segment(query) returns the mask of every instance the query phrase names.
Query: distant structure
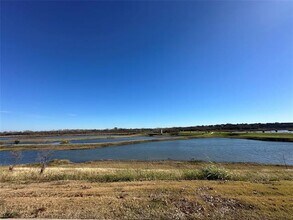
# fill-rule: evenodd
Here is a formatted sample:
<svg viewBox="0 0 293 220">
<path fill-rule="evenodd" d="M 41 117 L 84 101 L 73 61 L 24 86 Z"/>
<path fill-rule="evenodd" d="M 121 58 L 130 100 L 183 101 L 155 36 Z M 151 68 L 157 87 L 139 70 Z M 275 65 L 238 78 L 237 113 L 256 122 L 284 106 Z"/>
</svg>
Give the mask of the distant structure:
<svg viewBox="0 0 293 220">
<path fill-rule="evenodd" d="M 163 129 L 160 130 L 161 136 L 163 133 Z"/>
</svg>

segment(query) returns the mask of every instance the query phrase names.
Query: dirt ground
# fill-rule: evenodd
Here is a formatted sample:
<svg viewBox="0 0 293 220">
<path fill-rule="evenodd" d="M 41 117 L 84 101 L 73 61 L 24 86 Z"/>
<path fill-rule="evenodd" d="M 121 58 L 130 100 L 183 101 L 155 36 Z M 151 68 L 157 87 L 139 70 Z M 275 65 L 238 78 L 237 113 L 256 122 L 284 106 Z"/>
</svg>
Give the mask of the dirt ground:
<svg viewBox="0 0 293 220">
<path fill-rule="evenodd" d="M 190 180 L 182 179 L 182 172 L 189 170 L 198 170 L 211 164 L 204 162 L 160 161 L 149 162 L 127 161 L 100 161 L 77 164 L 66 161 L 52 161 L 43 175 L 39 174 L 39 165 L 18 165 L 13 172 L 8 171 L 8 166 L 0 167 L 0 218 L 42 218 L 99 219 L 279 219 L 293 219 L 293 171 L 292 166 L 282 166 L 236 163 L 219 163 L 215 165 L 224 169 L 237 177 L 229 180 Z M 125 178 L 126 175 L 139 175 L 133 179 Z"/>
<path fill-rule="evenodd" d="M 266 183 L 259 183 L 232 181 L 212 181 L 196 180 L 194 181 L 156 181 L 105 183 L 93 183 L 85 181 L 55 181 L 51 182 L 23 184 L 19 183 L 0 183 L 0 217 L 29 218 L 63 218 L 120 219 L 207 219 L 292 219 L 293 213 L 293 181 L 281 181 Z"/>
</svg>

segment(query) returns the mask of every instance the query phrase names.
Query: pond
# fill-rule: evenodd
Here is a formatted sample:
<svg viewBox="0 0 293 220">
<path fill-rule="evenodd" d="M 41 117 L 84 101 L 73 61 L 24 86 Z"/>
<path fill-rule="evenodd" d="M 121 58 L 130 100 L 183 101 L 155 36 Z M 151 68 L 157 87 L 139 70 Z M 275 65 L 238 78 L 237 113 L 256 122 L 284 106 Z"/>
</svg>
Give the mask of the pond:
<svg viewBox="0 0 293 220">
<path fill-rule="evenodd" d="M 7 140 L 11 140 L 13 138 L 7 137 L 2 137 L 1 135 L 0 140 L 0 141 Z"/>
<path fill-rule="evenodd" d="M 68 150 L 54 151 L 52 159 L 67 159 L 73 162 L 83 162 L 97 160 L 169 160 L 197 160 L 221 162 L 250 162 L 270 164 L 284 164 L 293 165 L 293 143 L 287 142 L 272 142 L 240 139 L 220 138 L 202 138 L 200 139 L 177 140 L 156 142 L 148 142 L 119 146 L 80 150 Z M 34 150 L 29 151 L 24 151 L 22 161 L 19 163 L 36 163 L 38 151 Z M 2 151 L 0 154 L 0 164 L 7 165 L 12 163 L 12 159 L 8 151 Z"/>
</svg>

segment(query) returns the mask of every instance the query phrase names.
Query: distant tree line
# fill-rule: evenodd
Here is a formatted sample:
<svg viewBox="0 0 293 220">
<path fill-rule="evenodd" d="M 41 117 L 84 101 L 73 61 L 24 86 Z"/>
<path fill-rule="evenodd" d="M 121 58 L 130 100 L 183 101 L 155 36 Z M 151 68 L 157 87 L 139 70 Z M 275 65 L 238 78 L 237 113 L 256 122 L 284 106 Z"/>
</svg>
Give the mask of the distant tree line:
<svg viewBox="0 0 293 220">
<path fill-rule="evenodd" d="M 115 128 L 111 129 L 64 129 L 60 130 L 40 131 L 29 131 L 31 130 L 23 131 L 10 131 L 0 132 L 0 136 L 19 135 L 32 135 L 43 136 L 52 135 L 56 136 L 69 135 L 73 135 L 80 134 L 78 135 L 89 134 L 87 135 L 94 134 L 92 135 L 107 134 L 111 135 L 113 134 L 120 135 L 118 134 L 124 135 L 128 135 L 135 134 L 147 131 L 151 131 L 153 129 L 132 129 L 118 128 Z"/>
<path fill-rule="evenodd" d="M 74 135 L 78 134 L 82 135 L 84 134 L 91 135 L 89 134 L 98 135 L 102 134 L 115 135 L 128 135 L 140 133 L 160 133 L 162 128 L 164 133 L 176 133 L 180 131 L 201 131 L 205 132 L 218 131 L 237 131 L 241 132 L 246 131 L 259 131 L 282 130 L 289 130 L 293 131 L 293 123 L 257 123 L 251 124 L 243 123 L 241 124 L 226 124 L 210 125 L 206 125 L 183 127 L 156 128 L 140 128 L 142 129 L 134 128 L 136 129 L 118 128 L 116 127 L 112 129 L 65 129 L 61 130 L 41 131 L 27 131 L 15 132 L 11 131 L 7 132 L 0 132 L 0 136 L 19 135 L 31 135 L 36 136 L 55 135 L 59 136 L 64 135 Z"/>
<path fill-rule="evenodd" d="M 238 132 L 247 131 L 261 131 L 282 130 L 288 130 L 293 131 L 293 123 L 257 123 L 251 124 L 244 123 L 240 124 L 228 124 L 208 125 L 195 126 L 185 127 L 177 127 L 169 128 L 165 129 L 165 132 L 184 131 L 208 131 L 206 132 L 215 131 L 220 131 L 218 132 L 225 131 L 240 131 Z"/>
</svg>

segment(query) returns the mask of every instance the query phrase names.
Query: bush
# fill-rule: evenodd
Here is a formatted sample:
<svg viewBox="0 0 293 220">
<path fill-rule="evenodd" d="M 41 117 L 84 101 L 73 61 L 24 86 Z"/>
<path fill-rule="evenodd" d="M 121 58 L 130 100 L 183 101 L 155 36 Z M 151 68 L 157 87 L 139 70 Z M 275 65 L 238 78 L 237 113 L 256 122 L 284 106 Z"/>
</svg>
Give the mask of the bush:
<svg viewBox="0 0 293 220">
<path fill-rule="evenodd" d="M 198 170 L 185 170 L 182 175 L 182 178 L 185 180 L 195 180 L 200 179 L 200 174 Z"/>
<path fill-rule="evenodd" d="M 19 144 L 21 142 L 19 140 L 15 140 L 14 143 L 15 144 Z"/>
<path fill-rule="evenodd" d="M 69 144 L 69 140 L 63 140 L 59 143 L 64 144 Z"/>
<path fill-rule="evenodd" d="M 200 179 L 213 180 L 226 180 L 231 179 L 231 175 L 230 174 L 226 169 L 218 167 L 214 165 L 210 165 L 200 169 L 199 172 L 199 177 Z"/>
<path fill-rule="evenodd" d="M 2 215 L 1 219 L 2 218 L 16 218 L 20 217 L 20 214 L 14 211 L 13 212 L 7 211 Z"/>
</svg>

